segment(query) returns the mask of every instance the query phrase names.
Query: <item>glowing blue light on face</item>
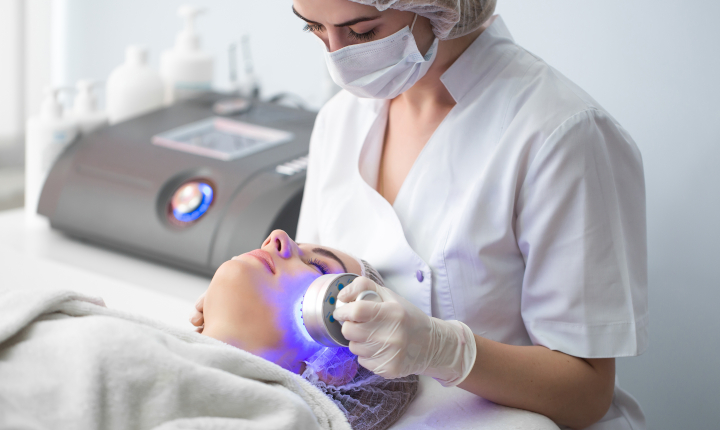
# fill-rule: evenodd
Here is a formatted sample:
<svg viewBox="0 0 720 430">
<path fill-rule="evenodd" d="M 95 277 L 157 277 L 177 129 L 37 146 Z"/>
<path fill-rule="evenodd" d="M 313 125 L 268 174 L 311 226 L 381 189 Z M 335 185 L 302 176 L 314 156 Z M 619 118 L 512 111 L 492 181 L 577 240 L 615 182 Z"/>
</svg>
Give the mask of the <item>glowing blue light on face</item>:
<svg viewBox="0 0 720 430">
<path fill-rule="evenodd" d="M 211 205 L 214 197 L 214 193 L 212 188 L 209 184 L 200 182 L 198 183 L 198 187 L 202 194 L 202 200 L 199 206 L 193 211 L 188 213 L 184 213 L 176 209 L 173 210 L 173 215 L 178 221 L 185 222 L 191 222 L 196 220 L 205 214 Z"/>
<path fill-rule="evenodd" d="M 294 308 L 298 310 L 296 314 L 295 322 L 302 337 L 304 341 L 314 344 L 316 344 L 315 340 L 310 336 L 304 324 L 302 314 L 302 304 L 303 296 L 301 296 L 297 303 L 297 306 Z"/>
</svg>

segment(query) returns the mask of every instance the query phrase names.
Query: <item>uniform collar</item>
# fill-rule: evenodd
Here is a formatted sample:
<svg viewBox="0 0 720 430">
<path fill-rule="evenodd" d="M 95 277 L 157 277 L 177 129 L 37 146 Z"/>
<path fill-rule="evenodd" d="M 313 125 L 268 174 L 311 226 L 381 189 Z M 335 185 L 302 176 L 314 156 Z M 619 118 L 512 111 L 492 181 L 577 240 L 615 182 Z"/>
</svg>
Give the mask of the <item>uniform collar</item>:
<svg viewBox="0 0 720 430">
<path fill-rule="evenodd" d="M 477 37 L 440 78 L 443 83 L 457 104 L 462 97 L 482 80 L 495 64 L 501 53 L 491 48 L 500 43 L 506 42 L 515 43 L 513 38 L 501 16 L 495 15 L 490 26 Z M 358 98 L 360 104 L 369 107 L 374 114 L 378 115 L 389 100 L 366 98 Z"/>
<path fill-rule="evenodd" d="M 481 33 L 440 78 L 443 83 L 454 99 L 457 104 L 462 98 L 485 77 L 495 64 L 501 53 L 491 48 L 500 43 L 507 42 L 514 43 L 514 40 L 503 20 L 499 15 L 495 15 L 491 24 L 486 30 Z"/>
</svg>

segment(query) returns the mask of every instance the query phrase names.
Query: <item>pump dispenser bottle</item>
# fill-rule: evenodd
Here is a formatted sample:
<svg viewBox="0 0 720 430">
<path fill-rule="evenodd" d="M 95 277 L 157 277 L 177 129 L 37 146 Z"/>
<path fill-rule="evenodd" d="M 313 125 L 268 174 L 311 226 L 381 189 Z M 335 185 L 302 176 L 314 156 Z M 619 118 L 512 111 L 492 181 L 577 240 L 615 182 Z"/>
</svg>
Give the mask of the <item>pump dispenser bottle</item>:
<svg viewBox="0 0 720 430">
<path fill-rule="evenodd" d="M 43 102 L 39 116 L 28 118 L 26 125 L 25 197 L 25 208 L 26 220 L 31 223 L 38 219 L 37 206 L 41 190 L 48 172 L 60 154 L 77 136 L 78 130 L 76 120 L 63 116 L 63 108 L 58 99 L 59 93 L 64 88 L 48 88 Z"/>
<path fill-rule="evenodd" d="M 84 134 L 89 133 L 98 128 L 108 123 L 108 119 L 106 114 L 98 109 L 97 102 L 97 98 L 93 91 L 99 83 L 86 80 L 79 80 L 76 85 L 77 93 L 74 100 L 71 116 L 78 123 L 79 131 Z"/>
<path fill-rule="evenodd" d="M 191 98 L 211 90 L 213 74 L 213 58 L 200 50 L 200 39 L 195 27 L 195 18 L 205 10 L 192 6 L 186 5 L 179 8 L 178 13 L 185 21 L 184 29 L 177 35 L 174 48 L 163 52 L 160 63 L 160 71 L 165 84 L 165 104 L 169 105 L 179 100 Z"/>
<path fill-rule="evenodd" d="M 128 46 L 126 50 L 125 63 L 115 69 L 109 77 L 106 86 L 106 102 L 107 112 L 110 124 L 115 124 L 157 109 L 163 106 L 164 89 L 163 82 L 158 73 L 147 65 L 147 49 L 137 46 Z"/>
</svg>

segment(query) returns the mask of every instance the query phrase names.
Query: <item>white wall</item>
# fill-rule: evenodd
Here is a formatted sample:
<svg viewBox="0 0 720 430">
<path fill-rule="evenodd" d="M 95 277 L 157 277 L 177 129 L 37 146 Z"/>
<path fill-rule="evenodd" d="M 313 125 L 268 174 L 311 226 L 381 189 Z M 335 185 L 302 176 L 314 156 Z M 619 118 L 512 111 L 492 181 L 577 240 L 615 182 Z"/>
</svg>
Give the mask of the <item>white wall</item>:
<svg viewBox="0 0 720 430">
<path fill-rule="evenodd" d="M 57 30 L 53 24 L 52 17 L 55 5 L 62 4 L 62 0 L 0 0 L 0 168 L 10 167 L 21 175 L 24 155 L 23 138 L 26 114 L 35 114 L 38 110 L 44 89 L 52 83 L 52 51 L 53 31 Z"/>
<path fill-rule="evenodd" d="M 22 44 L 21 7 L 20 0 L 0 0 L 0 58 L 3 64 L 0 68 L 0 146 L 6 146 L 12 144 L 17 138 L 20 133 L 22 121 L 22 94 L 20 84 L 23 75 L 21 50 Z"/>
<path fill-rule="evenodd" d="M 311 106 L 318 109 L 321 104 L 322 83 L 325 71 L 321 51 L 311 35 L 301 32 L 303 25 L 291 12 L 291 2 L 287 0 L 198 0 L 194 1 L 172 0 L 115 0 L 63 0 L 67 6 L 66 60 L 58 84 L 71 83 L 80 78 L 106 79 L 111 70 L 123 61 L 125 45 L 140 44 L 149 47 L 151 65 L 158 67 L 160 53 L 174 44 L 175 36 L 182 27 L 182 22 L 176 15 L 177 6 L 186 3 L 208 7 L 208 13 L 198 18 L 197 25 L 202 36 L 203 49 L 216 55 L 215 81 L 222 87 L 228 84 L 227 48 L 232 41 L 239 41 L 242 34 L 249 33 L 256 74 L 260 77 L 264 96 L 290 91 L 300 95 Z"/>
<path fill-rule="evenodd" d="M 718 367 L 720 320 L 715 316 L 720 297 L 720 277 L 716 269 L 720 260 L 720 189 L 720 72 L 720 25 L 720 2 L 709 0 L 631 0 L 499 0 L 498 8 L 519 43 L 549 62 L 588 91 L 624 125 L 637 142 L 644 156 L 647 190 L 651 326 L 651 345 L 645 356 L 617 360 L 621 383 L 640 400 L 653 429 L 717 428 L 720 417 L 720 371 Z M 290 13 L 291 0 L 197 0 L 193 3 L 212 9 L 199 23 L 207 50 L 220 56 L 217 79 L 226 80 L 225 50 L 229 41 L 246 32 L 251 33 L 253 52 L 266 94 L 292 90 L 316 106 L 320 104 L 324 71 L 321 54 L 312 37 L 301 32 L 302 23 Z M 67 9 L 65 63 L 55 78 L 65 84 L 84 77 L 103 79 L 123 58 L 123 47 L 130 42 L 149 45 L 155 65 L 160 50 L 170 46 L 180 24 L 173 14 L 180 0 L 63 0 Z"/>
</svg>

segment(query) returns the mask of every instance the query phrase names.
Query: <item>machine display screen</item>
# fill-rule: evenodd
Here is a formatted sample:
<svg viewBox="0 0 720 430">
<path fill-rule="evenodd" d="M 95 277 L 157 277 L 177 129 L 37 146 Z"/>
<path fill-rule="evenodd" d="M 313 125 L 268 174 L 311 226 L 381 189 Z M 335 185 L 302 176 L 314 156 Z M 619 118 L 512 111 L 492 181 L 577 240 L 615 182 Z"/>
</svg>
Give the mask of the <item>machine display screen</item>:
<svg viewBox="0 0 720 430">
<path fill-rule="evenodd" d="M 293 140 L 294 135 L 289 132 L 237 121 L 219 117 L 212 117 L 203 120 L 185 125 L 159 134 L 152 138 L 152 144 L 207 157 L 228 161 L 244 157 Z"/>
</svg>

